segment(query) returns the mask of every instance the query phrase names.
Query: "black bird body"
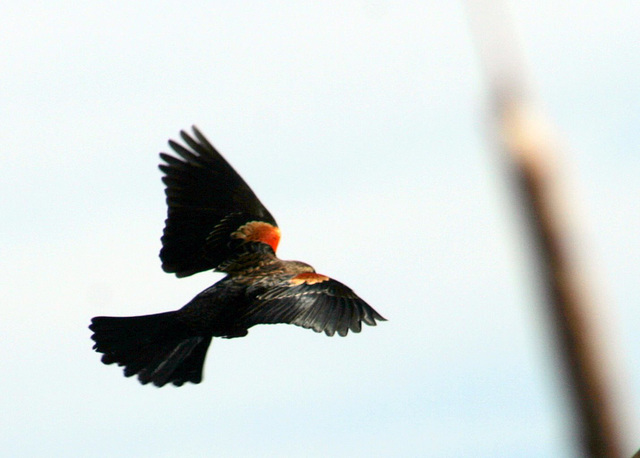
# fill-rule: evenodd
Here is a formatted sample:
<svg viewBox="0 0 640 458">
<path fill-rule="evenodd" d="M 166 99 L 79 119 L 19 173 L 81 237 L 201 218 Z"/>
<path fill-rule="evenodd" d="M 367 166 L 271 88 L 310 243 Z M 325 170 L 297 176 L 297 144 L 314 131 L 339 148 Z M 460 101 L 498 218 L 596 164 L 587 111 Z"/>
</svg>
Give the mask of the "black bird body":
<svg viewBox="0 0 640 458">
<path fill-rule="evenodd" d="M 116 363 L 125 367 L 124 374 L 130 376 L 137 374 L 141 384 L 152 382 L 158 387 L 170 383 L 179 386 L 187 382 L 200 383 L 206 353 L 213 337 L 232 338 L 246 336 L 249 328 L 258 324 L 289 323 L 333 335 L 345 336 L 349 330 L 360 332 L 362 322 L 371 325 L 385 319 L 345 285 L 317 272 L 309 265 L 299 261 L 281 261 L 275 254 L 281 234 L 274 219 L 244 181 L 194 126 L 195 140 L 182 131 L 181 135 L 190 150 L 170 140 L 170 145 L 181 158 L 161 153 L 168 209 L 160 256 L 164 270 L 182 278 L 207 269 L 228 273 L 224 278 L 199 294 L 178 311 L 135 317 L 94 317 L 90 328 L 93 332 L 94 348 L 103 354 L 102 361 L 106 364 Z"/>
</svg>

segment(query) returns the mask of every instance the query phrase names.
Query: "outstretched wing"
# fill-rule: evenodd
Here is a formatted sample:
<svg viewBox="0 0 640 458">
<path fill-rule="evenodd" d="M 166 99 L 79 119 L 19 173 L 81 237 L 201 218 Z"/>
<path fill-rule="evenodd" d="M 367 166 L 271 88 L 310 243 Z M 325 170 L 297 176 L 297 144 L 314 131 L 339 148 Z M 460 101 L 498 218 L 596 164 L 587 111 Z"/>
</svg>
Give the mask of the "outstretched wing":
<svg viewBox="0 0 640 458">
<path fill-rule="evenodd" d="M 160 255 L 163 270 L 179 277 L 185 277 L 201 271 L 215 269 L 222 263 L 235 255 L 241 245 L 248 246 L 259 244 L 261 252 L 266 248 L 275 252 L 280 236 L 276 221 L 241 177 L 200 132 L 194 125 L 193 129 L 194 139 L 182 130 L 180 134 L 187 147 L 170 140 L 169 145 L 178 156 L 163 153 L 159 154 L 164 163 L 158 167 L 165 173 L 162 179 L 166 186 L 165 190 L 168 214 L 165 224 Z"/>
<path fill-rule="evenodd" d="M 328 277 L 315 273 L 302 273 L 269 290 L 258 296 L 254 302 L 245 312 L 242 317 L 247 328 L 257 324 L 265 324 L 286 323 L 293 324 L 332 336 L 337 332 L 341 336 L 347 335 L 349 329 L 354 332 L 360 332 L 362 322 L 375 327 L 376 321 L 387 321 L 383 317 L 345 285 Z"/>
</svg>

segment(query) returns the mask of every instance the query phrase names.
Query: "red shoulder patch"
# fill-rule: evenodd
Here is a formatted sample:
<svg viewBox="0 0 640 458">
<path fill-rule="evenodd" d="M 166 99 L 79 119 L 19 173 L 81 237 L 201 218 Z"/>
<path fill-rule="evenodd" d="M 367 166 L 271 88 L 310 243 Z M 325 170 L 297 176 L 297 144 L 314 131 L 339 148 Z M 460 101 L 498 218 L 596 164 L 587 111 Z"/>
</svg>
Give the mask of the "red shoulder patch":
<svg viewBox="0 0 640 458">
<path fill-rule="evenodd" d="M 324 275 L 311 272 L 306 272 L 297 275 L 290 280 L 291 283 L 295 285 L 300 285 L 304 283 L 311 285 L 317 283 L 321 283 L 329 280 L 329 277 Z"/>
<path fill-rule="evenodd" d="M 274 252 L 276 251 L 280 240 L 281 233 L 279 228 L 268 223 L 260 221 L 252 221 L 238 228 L 235 232 L 231 233 L 232 237 L 252 242 L 259 242 L 267 244 L 272 248 Z"/>
</svg>

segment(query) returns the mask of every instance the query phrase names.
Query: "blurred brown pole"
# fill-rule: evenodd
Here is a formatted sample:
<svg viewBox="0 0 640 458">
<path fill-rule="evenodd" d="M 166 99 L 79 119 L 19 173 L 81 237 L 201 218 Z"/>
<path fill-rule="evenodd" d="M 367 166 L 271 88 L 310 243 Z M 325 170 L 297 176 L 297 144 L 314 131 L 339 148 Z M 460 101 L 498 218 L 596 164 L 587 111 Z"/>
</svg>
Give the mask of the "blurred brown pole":
<svg viewBox="0 0 640 458">
<path fill-rule="evenodd" d="M 595 313 L 596 309 L 589 291 L 589 284 L 574 251 L 571 212 L 561 192 L 558 162 L 558 149 L 541 119 L 536 117 L 529 104 L 514 36 L 510 32 L 504 2 L 471 0 L 469 4 L 474 35 L 480 54 L 481 62 L 488 77 L 494 106 L 494 129 L 498 132 L 509 168 L 514 176 L 519 198 L 534 243 L 539 269 L 540 280 L 548 303 L 548 314 L 556 335 L 559 358 L 564 367 L 569 393 L 577 428 L 581 456 L 598 457 L 622 457 L 622 441 L 619 420 L 614 408 L 612 375 L 604 349 L 603 341 Z"/>
<path fill-rule="evenodd" d="M 612 376 L 606 356 L 603 351 L 603 341 L 594 312 L 596 308 L 589 296 L 589 283 L 577 264 L 571 241 L 571 225 L 563 206 L 557 183 L 558 173 L 551 150 L 545 151 L 546 145 L 530 114 L 519 112 L 527 108 L 515 106 L 505 106 L 501 115 L 503 122 L 502 129 L 505 136 L 505 148 L 511 162 L 523 209 L 535 246 L 540 278 L 546 296 L 549 316 L 556 335 L 559 357 L 564 365 L 577 425 L 582 456 L 599 457 L 622 457 L 620 430 L 612 396 Z"/>
</svg>

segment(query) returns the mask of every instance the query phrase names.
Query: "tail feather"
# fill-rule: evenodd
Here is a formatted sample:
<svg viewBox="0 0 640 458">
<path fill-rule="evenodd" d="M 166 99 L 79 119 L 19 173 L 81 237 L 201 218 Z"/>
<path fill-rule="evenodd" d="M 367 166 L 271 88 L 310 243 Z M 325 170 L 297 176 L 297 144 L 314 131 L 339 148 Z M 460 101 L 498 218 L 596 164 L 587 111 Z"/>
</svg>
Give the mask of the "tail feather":
<svg viewBox="0 0 640 458">
<path fill-rule="evenodd" d="M 173 372 L 173 383 L 178 386 L 180 386 L 189 381 L 196 384 L 201 382 L 203 377 L 202 372 L 206 355 L 212 338 L 210 337 L 199 337 L 200 341 L 185 358 L 182 364 L 175 368 Z"/>
<path fill-rule="evenodd" d="M 168 346 L 166 351 L 156 354 L 152 362 L 143 367 L 138 373 L 138 378 L 143 385 L 152 382 L 157 386 L 162 386 L 167 383 L 171 382 L 177 386 L 181 386 L 186 382 L 199 383 L 202 379 L 202 372 L 205 355 L 211 341 L 211 337 L 196 336 L 182 341 L 176 345 Z M 196 352 L 199 347 L 201 350 Z"/>
<path fill-rule="evenodd" d="M 202 371 L 206 354 L 211 341 L 211 336 L 193 336 L 176 316 L 176 312 L 168 312 L 159 314 L 131 317 L 93 317 L 90 328 L 94 333 L 91 338 L 95 341 L 94 349 L 103 354 L 102 361 L 105 365 L 115 363 L 124 367 L 124 375 L 129 377 L 137 374 L 139 381 L 143 384 L 151 383 L 160 387 L 168 383 L 180 386 L 187 382 L 198 383 L 202 382 Z"/>
</svg>

